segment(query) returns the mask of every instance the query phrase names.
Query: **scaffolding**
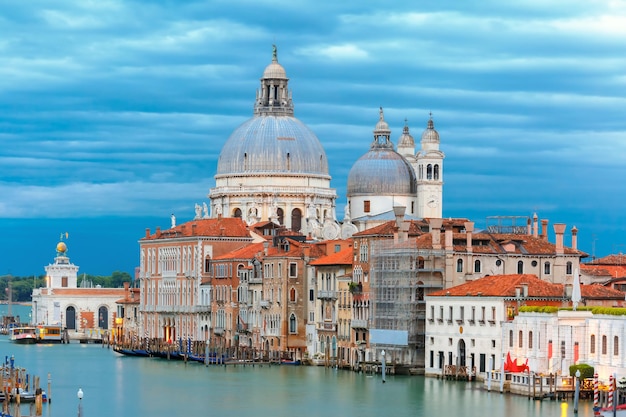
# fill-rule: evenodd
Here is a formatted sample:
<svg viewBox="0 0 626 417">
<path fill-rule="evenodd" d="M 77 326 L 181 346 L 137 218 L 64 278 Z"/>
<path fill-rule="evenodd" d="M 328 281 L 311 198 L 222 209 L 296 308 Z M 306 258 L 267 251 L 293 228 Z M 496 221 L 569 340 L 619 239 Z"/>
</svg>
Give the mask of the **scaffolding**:
<svg viewBox="0 0 626 417">
<path fill-rule="evenodd" d="M 384 340 L 378 340 L 371 343 L 376 352 L 385 349 L 397 363 L 411 367 L 424 367 L 425 341 L 425 303 L 424 296 L 433 291 L 444 288 L 445 250 L 418 250 L 416 244 L 416 240 L 412 238 L 398 242 L 392 239 L 373 242 L 370 253 L 370 289 L 371 309 L 370 313 L 373 334 L 377 331 L 405 332 L 407 345 L 394 344 Z"/>
</svg>

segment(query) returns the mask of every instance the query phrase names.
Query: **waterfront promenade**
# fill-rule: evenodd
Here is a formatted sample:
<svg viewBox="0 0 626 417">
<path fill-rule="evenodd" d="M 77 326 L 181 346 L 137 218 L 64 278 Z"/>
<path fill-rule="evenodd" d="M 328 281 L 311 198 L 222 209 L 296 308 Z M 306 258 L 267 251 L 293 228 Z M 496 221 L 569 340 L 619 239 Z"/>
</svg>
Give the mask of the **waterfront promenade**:
<svg viewBox="0 0 626 417">
<path fill-rule="evenodd" d="M 221 366 L 161 359 L 122 356 L 102 345 L 71 343 L 67 345 L 15 345 L 5 336 L 0 336 L 0 355 L 15 355 L 16 363 L 42 378 L 42 386 L 46 386 L 48 372 L 52 377 L 51 404 L 43 405 L 43 415 L 50 417 L 76 416 L 78 403 L 76 393 L 80 387 L 84 392 L 83 417 L 139 417 L 204 416 L 208 415 L 231 416 L 252 415 L 260 417 L 339 415 L 344 416 L 375 417 L 390 415 L 397 417 L 463 416 L 468 417 L 500 416 L 515 417 L 544 416 L 574 416 L 571 402 L 529 400 L 525 397 L 484 391 L 481 383 L 442 380 L 417 376 L 388 376 L 384 385 L 380 377 L 320 367 L 272 365 L 258 366 Z M 590 402 L 581 402 L 578 417 L 593 416 Z"/>
</svg>

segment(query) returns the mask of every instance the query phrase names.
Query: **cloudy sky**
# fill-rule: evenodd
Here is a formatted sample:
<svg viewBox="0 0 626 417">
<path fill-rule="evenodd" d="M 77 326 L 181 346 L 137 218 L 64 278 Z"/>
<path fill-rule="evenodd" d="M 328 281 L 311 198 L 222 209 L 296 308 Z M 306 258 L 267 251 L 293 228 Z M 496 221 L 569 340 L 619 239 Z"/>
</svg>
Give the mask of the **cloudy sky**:
<svg viewBox="0 0 626 417">
<path fill-rule="evenodd" d="M 570 0 L 565 8 L 562 2 L 539 0 L 513 2 L 403 1 L 385 2 L 293 0 L 145 1 L 86 0 L 61 2 L 12 0 L 0 3 L 0 228 L 0 275 L 40 274 L 55 255 L 54 248 L 61 232 L 69 232 L 70 256 L 83 272 L 108 275 L 115 270 L 131 272 L 138 263 L 138 242 L 147 228 L 168 227 L 173 212 L 181 223 L 194 217 L 194 204 L 206 201 L 221 147 L 237 125 L 251 117 L 258 80 L 271 58 L 272 44 L 277 44 L 279 60 L 289 75 L 297 117 L 316 132 L 328 154 L 340 218 L 345 204 L 346 177 L 354 161 L 368 150 L 381 105 L 396 142 L 406 118 L 416 140 L 422 133 L 431 110 L 445 155 L 444 217 L 468 217 L 484 228 L 488 216 L 531 216 L 535 212 L 542 218 L 579 228 L 579 248 L 597 256 L 626 251 L 626 4 L 621 1 Z"/>
</svg>

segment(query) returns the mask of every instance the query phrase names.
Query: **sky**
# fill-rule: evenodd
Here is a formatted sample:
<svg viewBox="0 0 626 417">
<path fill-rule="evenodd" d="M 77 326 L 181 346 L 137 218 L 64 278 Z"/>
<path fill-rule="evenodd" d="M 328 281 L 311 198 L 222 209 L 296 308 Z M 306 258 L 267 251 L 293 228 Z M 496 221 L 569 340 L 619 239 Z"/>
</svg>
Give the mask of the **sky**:
<svg viewBox="0 0 626 417">
<path fill-rule="evenodd" d="M 490 216 L 537 216 L 550 221 L 550 241 L 554 222 L 567 224 L 566 245 L 571 239 L 570 227 L 578 227 L 579 247 L 593 258 L 626 251 L 626 2 L 620 1 L 568 0 L 566 8 L 561 1 L 400 1 L 388 2 L 288 0 L 138 1 L 90 0 L 60 2 L 11 0 L 0 3 L 0 275 L 40 275 L 53 260 L 60 233 L 68 233 L 69 256 L 82 272 L 105 276 L 116 270 L 132 273 L 139 262 L 139 242 L 147 228 L 169 227 L 172 212 L 179 223 L 193 219 L 195 203 L 207 202 L 220 150 L 234 128 L 251 117 L 259 80 L 276 44 L 293 93 L 296 117 L 313 129 L 327 152 L 333 188 L 337 189 L 337 215 L 342 218 L 348 172 L 356 160 L 368 150 L 381 105 L 396 144 L 406 120 L 417 142 L 431 113 L 441 139 L 440 149 L 445 153 L 443 216 L 473 219 L 479 229 L 494 221 Z"/>
</svg>

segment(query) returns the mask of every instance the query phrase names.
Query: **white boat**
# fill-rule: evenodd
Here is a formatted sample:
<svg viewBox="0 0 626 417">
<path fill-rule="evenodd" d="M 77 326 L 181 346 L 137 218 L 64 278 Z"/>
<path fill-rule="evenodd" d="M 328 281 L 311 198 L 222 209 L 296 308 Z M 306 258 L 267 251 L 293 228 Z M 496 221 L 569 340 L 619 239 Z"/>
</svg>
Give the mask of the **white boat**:
<svg viewBox="0 0 626 417">
<path fill-rule="evenodd" d="M 33 344 L 37 342 L 38 335 L 37 334 L 37 327 L 15 327 L 10 329 L 10 340 L 16 343 L 21 344 Z"/>
</svg>

